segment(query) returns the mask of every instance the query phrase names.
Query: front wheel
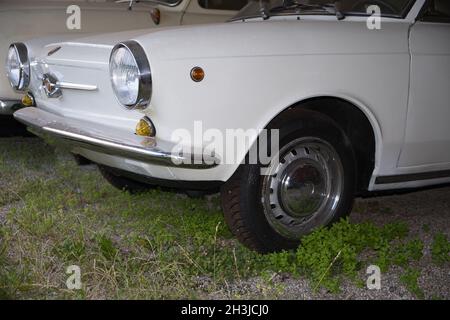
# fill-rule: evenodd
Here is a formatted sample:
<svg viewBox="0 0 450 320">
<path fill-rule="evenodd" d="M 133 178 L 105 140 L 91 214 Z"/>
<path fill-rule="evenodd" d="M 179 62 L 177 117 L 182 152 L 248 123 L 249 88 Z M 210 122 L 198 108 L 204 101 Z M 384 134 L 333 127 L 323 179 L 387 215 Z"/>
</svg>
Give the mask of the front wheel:
<svg viewBox="0 0 450 320">
<path fill-rule="evenodd" d="M 263 253 L 295 248 L 299 245 L 301 237 L 309 233 L 317 227 L 330 225 L 351 212 L 355 190 L 355 162 L 352 147 L 345 134 L 334 121 L 327 117 L 311 111 L 294 112 L 290 111 L 294 113 L 283 116 L 273 122 L 271 128 L 279 128 L 280 140 L 279 161 L 269 165 L 266 175 L 261 175 L 261 165 L 242 165 L 221 190 L 222 203 L 227 223 L 232 231 L 244 245 Z"/>
</svg>

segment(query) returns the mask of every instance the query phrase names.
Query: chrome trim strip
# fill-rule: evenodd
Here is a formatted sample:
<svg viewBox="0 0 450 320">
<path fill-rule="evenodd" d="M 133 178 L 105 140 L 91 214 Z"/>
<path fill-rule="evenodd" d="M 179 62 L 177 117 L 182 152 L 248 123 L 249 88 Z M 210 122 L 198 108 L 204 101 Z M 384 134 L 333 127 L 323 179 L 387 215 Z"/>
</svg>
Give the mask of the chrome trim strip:
<svg viewBox="0 0 450 320">
<path fill-rule="evenodd" d="M 69 146 L 70 151 L 74 152 L 74 149 L 81 148 L 105 154 L 141 161 L 147 163 L 173 167 L 195 169 L 207 169 L 215 167 L 219 163 L 219 159 L 212 157 L 205 159 L 201 156 L 197 155 L 183 154 L 178 155 L 162 149 L 158 146 L 156 139 L 138 137 L 131 133 L 126 137 L 121 138 L 122 140 L 99 136 L 80 129 L 78 124 L 71 124 L 64 118 L 50 113 L 37 108 L 24 108 L 14 113 L 15 118 L 29 127 L 29 130 L 45 139 L 50 143 L 61 144 L 66 147 Z"/>
<path fill-rule="evenodd" d="M 95 91 L 99 88 L 95 85 L 91 85 L 81 84 L 66 82 L 59 81 L 55 76 L 49 73 L 45 73 L 42 78 L 42 85 L 46 94 L 50 98 L 56 98 L 61 97 L 62 93 L 61 89 L 77 90 L 88 91 Z"/>
<path fill-rule="evenodd" d="M 376 179 L 375 184 L 380 185 L 389 184 L 402 183 L 414 181 L 432 180 L 437 179 L 446 178 L 450 177 L 450 170 L 444 170 L 440 171 L 435 171 L 418 173 L 386 176 L 378 176 Z"/>
<path fill-rule="evenodd" d="M 63 47 L 60 46 L 58 46 L 50 50 L 47 54 L 47 56 L 51 56 L 57 52 Z"/>
<path fill-rule="evenodd" d="M 50 127 L 42 127 L 42 130 L 48 133 L 53 134 L 62 138 L 76 142 L 78 142 L 95 147 L 103 148 L 111 151 L 116 149 L 119 154 L 126 153 L 135 153 L 134 157 L 138 157 L 138 159 L 145 158 L 153 158 L 157 159 L 162 162 L 177 161 L 181 161 L 184 159 L 183 157 L 173 156 L 165 152 L 163 152 L 153 148 L 146 149 L 139 147 L 123 144 L 82 134 L 59 129 Z"/>
<path fill-rule="evenodd" d="M 55 85 L 61 89 L 81 90 L 86 91 L 96 91 L 98 90 L 98 86 L 94 85 L 79 84 L 75 83 L 65 82 L 60 82 L 58 81 Z"/>
</svg>

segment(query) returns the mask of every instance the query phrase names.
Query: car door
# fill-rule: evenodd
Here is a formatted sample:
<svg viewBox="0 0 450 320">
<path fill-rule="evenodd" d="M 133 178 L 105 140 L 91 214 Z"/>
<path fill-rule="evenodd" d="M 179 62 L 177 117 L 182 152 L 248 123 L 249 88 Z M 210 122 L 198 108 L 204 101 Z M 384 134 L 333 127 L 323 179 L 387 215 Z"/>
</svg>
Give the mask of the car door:
<svg viewBox="0 0 450 320">
<path fill-rule="evenodd" d="M 182 24 L 192 24 L 209 23 L 224 22 L 232 17 L 242 8 L 248 3 L 248 0 L 232 0 L 234 1 L 226 0 L 191 0 L 189 5 L 183 17 Z"/>
<path fill-rule="evenodd" d="M 414 171 L 427 171 L 446 170 L 450 168 L 450 1 L 446 0 L 427 1 L 418 20 L 412 27 L 410 33 L 411 68 L 410 91 L 406 130 L 405 143 L 399 161 L 399 167 L 409 167 Z"/>
</svg>

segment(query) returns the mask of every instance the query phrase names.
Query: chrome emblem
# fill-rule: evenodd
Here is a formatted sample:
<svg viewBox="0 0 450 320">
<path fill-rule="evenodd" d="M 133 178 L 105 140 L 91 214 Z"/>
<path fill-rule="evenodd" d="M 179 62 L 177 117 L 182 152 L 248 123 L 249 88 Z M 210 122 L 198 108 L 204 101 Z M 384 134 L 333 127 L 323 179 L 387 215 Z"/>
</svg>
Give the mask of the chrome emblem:
<svg viewBox="0 0 450 320">
<path fill-rule="evenodd" d="M 45 74 L 42 79 L 42 86 L 46 94 L 49 98 L 57 98 L 61 96 L 62 94 L 61 90 L 58 84 L 58 80 L 53 75 L 49 74 Z"/>
</svg>

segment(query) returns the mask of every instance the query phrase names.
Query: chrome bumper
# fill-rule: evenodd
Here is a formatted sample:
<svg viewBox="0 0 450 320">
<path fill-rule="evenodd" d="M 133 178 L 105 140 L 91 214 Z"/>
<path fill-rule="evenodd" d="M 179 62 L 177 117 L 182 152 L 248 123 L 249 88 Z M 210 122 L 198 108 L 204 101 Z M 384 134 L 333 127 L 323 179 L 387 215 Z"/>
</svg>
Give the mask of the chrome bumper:
<svg viewBox="0 0 450 320">
<path fill-rule="evenodd" d="M 99 125 L 95 125 L 95 129 L 92 129 L 93 125 L 82 121 L 69 119 L 54 114 L 34 107 L 22 109 L 14 113 L 14 117 L 19 121 L 25 124 L 32 132 L 48 141 L 50 143 L 58 144 L 69 148 L 72 152 L 76 153 L 76 149 L 80 148 L 119 157 L 141 161 L 145 163 L 160 165 L 171 167 L 177 167 L 195 169 L 206 169 L 214 167 L 220 162 L 215 158 L 206 158 L 199 156 L 188 154 L 175 154 L 171 153 L 173 146 L 166 143 L 158 144 L 156 139 L 137 136 L 133 133 L 120 131 L 114 128 L 110 128 Z"/>
<path fill-rule="evenodd" d="M 0 115 L 13 115 L 14 112 L 24 107 L 21 102 L 22 101 L 15 100 L 11 100 L 1 99 L 0 97 Z"/>
</svg>

